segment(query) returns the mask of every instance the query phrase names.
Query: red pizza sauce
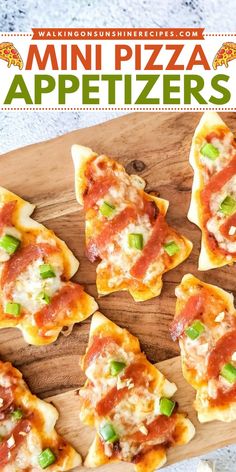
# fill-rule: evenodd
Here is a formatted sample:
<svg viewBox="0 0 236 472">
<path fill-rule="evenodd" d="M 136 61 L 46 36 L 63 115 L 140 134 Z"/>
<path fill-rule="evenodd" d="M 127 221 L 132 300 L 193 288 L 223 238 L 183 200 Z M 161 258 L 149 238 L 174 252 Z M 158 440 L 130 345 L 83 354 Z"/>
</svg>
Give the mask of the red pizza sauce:
<svg viewBox="0 0 236 472">
<path fill-rule="evenodd" d="M 231 253 L 221 248 L 219 248 L 218 243 L 213 234 L 207 230 L 207 223 L 212 216 L 210 205 L 210 201 L 212 194 L 219 192 L 224 185 L 236 174 L 236 153 L 227 166 L 217 173 L 212 176 L 209 181 L 201 192 L 200 196 L 203 207 L 203 224 L 206 231 L 207 238 L 208 244 L 212 252 L 216 251 L 224 255 L 230 254 L 231 255 L 235 255 L 235 253 Z"/>
<path fill-rule="evenodd" d="M 96 407 L 96 411 L 99 416 L 104 416 L 108 415 L 110 411 L 114 409 L 117 404 L 123 399 L 129 390 L 128 387 L 120 388 L 122 389 L 117 389 L 117 387 L 113 387 L 97 404 Z M 126 369 L 124 379 L 130 379 L 132 383 L 136 386 L 145 385 L 147 381 L 147 367 L 145 364 L 137 363 L 133 363 Z M 123 376 L 122 379 L 123 382 Z"/>
<path fill-rule="evenodd" d="M 18 449 L 25 440 L 25 434 L 28 434 L 31 428 L 31 424 L 29 420 L 25 419 L 21 419 L 23 420 L 18 421 L 10 436 L 6 439 L 2 439 L 4 440 L 0 443 L 0 467 L 4 467 L 4 466 L 12 461 L 16 457 Z M 11 435 L 14 439 L 14 444 L 10 448 L 7 441 Z"/>
<path fill-rule="evenodd" d="M 209 378 L 216 378 L 219 376 L 221 368 L 231 359 L 232 355 L 236 350 L 236 330 L 232 330 L 227 333 L 218 340 L 215 346 L 212 350 L 209 355 L 208 362 L 208 374 Z"/>
<path fill-rule="evenodd" d="M 85 210 L 88 210 L 93 207 L 97 202 L 100 199 L 108 192 L 111 187 L 117 183 L 116 177 L 109 175 L 106 176 L 102 176 L 95 179 L 97 180 L 91 182 L 91 183 L 86 191 L 83 196 Z"/>
<path fill-rule="evenodd" d="M 8 284 L 14 281 L 21 273 L 25 271 L 30 264 L 39 258 L 49 255 L 55 252 L 60 251 L 57 248 L 46 243 L 42 243 L 38 244 L 30 244 L 26 246 L 21 248 L 14 254 L 12 256 L 4 265 L 2 273 L 1 282 L 1 286 L 3 287 Z"/>
<path fill-rule="evenodd" d="M 186 327 L 196 318 L 201 316 L 204 310 L 204 306 L 206 302 L 206 294 L 202 290 L 196 294 L 191 296 L 187 301 L 183 309 L 177 317 L 173 321 L 170 328 L 171 337 L 175 341 L 182 335 Z"/>
<path fill-rule="evenodd" d="M 167 441 L 167 442 L 171 440 L 172 435 L 174 432 L 176 424 L 176 419 L 175 415 L 168 417 L 163 415 L 159 415 L 154 421 L 149 424 L 145 424 L 145 427 L 148 431 L 147 435 L 145 435 L 139 431 L 135 433 L 128 437 L 128 439 L 132 439 L 135 442 L 141 443 L 154 440 L 158 438 L 163 438 L 163 442 Z"/>
<path fill-rule="evenodd" d="M 160 252 L 163 243 L 168 233 L 168 226 L 165 220 L 164 215 L 160 214 L 159 215 L 153 227 L 151 235 L 149 239 L 144 247 L 141 255 L 132 268 L 131 267 L 130 274 L 134 277 L 140 279 L 144 277 L 150 265 L 156 258 Z"/>
<path fill-rule="evenodd" d="M 234 213 L 234 214 L 228 217 L 224 223 L 220 226 L 220 230 L 223 236 L 232 241 L 236 241 L 236 234 L 232 235 L 229 235 L 229 231 L 232 226 L 235 226 L 236 228 L 236 213 Z"/>
<path fill-rule="evenodd" d="M 105 348 L 105 347 L 114 342 L 118 342 L 111 336 L 108 336 L 104 337 L 94 336 L 92 342 L 91 346 L 89 348 L 84 357 L 84 361 L 85 367 L 86 369 L 90 364 L 93 361 L 100 355 Z"/>
<path fill-rule="evenodd" d="M 117 215 L 112 218 L 112 219 L 105 222 L 102 230 L 99 235 L 91 239 L 88 244 L 86 252 L 89 260 L 93 262 L 99 257 L 101 253 L 112 240 L 116 234 L 123 230 L 126 226 L 137 218 L 137 212 L 136 208 L 129 206 L 123 210 Z"/>
<path fill-rule="evenodd" d="M 82 287 L 78 284 L 74 284 L 71 282 L 62 287 L 58 293 L 54 295 L 49 304 L 44 306 L 42 309 L 35 314 L 35 319 L 37 326 L 42 327 L 49 325 L 62 315 L 63 311 L 67 317 L 67 310 L 72 310 L 76 305 L 80 299 L 83 292 Z"/>
<path fill-rule="evenodd" d="M 0 207 L 0 233 L 6 225 L 6 227 L 12 226 L 12 219 L 13 213 L 15 209 L 17 202 L 18 201 L 12 201 L 5 203 L 1 209 Z"/>
<path fill-rule="evenodd" d="M 211 406 L 227 405 L 231 402 L 236 401 L 236 386 L 235 384 L 228 390 L 221 388 L 218 389 L 216 398 L 211 398 L 210 397 L 209 402 Z"/>
</svg>

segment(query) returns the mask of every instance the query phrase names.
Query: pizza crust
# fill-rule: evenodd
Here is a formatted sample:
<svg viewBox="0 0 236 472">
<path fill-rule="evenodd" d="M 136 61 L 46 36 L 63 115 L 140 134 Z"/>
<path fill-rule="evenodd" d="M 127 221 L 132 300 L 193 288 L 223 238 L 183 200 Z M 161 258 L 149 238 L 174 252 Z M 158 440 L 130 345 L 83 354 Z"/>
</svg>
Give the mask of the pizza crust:
<svg viewBox="0 0 236 472">
<path fill-rule="evenodd" d="M 204 136 L 214 130 L 215 127 L 219 127 L 223 128 L 229 132 L 229 130 L 217 112 L 206 111 L 203 115 L 195 131 L 191 145 L 189 161 L 192 167 L 194 172 L 190 205 L 188 213 L 188 220 L 197 225 L 202 232 L 201 241 L 201 249 L 200 251 L 198 268 L 200 271 L 204 271 L 224 266 L 225 265 L 230 264 L 226 257 L 217 255 L 210 250 L 207 244 L 206 235 L 202 225 L 202 210 L 200 202 L 200 193 L 204 186 L 203 180 L 198 162 L 199 158 L 199 141 L 203 135 Z"/>
<path fill-rule="evenodd" d="M 119 462 L 118 460 L 110 459 L 104 454 L 104 450 L 98 434 L 97 433 L 89 449 L 89 451 L 84 462 L 84 466 L 88 468 L 93 468 L 100 467 L 103 465 L 115 463 Z M 165 448 L 160 448 L 157 450 L 152 450 L 145 454 L 142 460 L 138 463 L 133 465 L 136 472 L 149 472 L 162 467 L 166 464 L 167 458 Z"/>
<path fill-rule="evenodd" d="M 226 407 L 219 408 L 221 407 L 206 407 L 205 404 L 204 399 L 207 392 L 203 387 L 200 391 L 197 391 L 196 398 L 194 405 L 198 415 L 198 419 L 200 423 L 204 423 L 218 420 L 224 422 L 231 422 L 236 420 L 236 402 L 230 404 Z"/>
</svg>

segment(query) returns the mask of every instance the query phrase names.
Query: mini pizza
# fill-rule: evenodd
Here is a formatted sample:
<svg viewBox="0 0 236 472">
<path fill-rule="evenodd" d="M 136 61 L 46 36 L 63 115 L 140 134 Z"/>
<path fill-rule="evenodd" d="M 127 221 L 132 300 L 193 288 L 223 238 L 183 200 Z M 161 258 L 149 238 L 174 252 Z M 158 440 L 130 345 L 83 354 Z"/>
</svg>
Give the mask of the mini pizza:
<svg viewBox="0 0 236 472">
<path fill-rule="evenodd" d="M 233 60 L 236 59 L 236 43 L 230 42 L 225 42 L 227 43 L 223 43 L 221 47 L 217 52 L 214 58 L 213 63 L 213 69 L 215 69 L 216 70 L 218 66 L 220 66 L 224 65 L 228 68 L 228 63 Z"/>
<path fill-rule="evenodd" d="M 97 433 L 85 461 L 85 467 L 98 467 L 104 464 L 121 461 L 133 463 L 136 472 L 151 472 L 165 464 L 168 447 L 185 444 L 191 440 L 195 433 L 194 427 L 186 415 L 177 412 L 177 405 L 171 398 L 176 391 L 176 385 L 171 383 L 151 364 L 147 360 L 145 355 L 141 352 L 138 339 L 125 330 L 120 328 L 98 312 L 93 315 L 90 332 L 88 348 L 82 360 L 82 368 L 87 378 L 85 385 L 80 391 L 82 402 L 80 416 L 81 422 L 96 428 Z"/>
<path fill-rule="evenodd" d="M 90 261 L 101 260 L 97 268 L 97 287 L 99 295 L 105 295 L 116 291 L 125 290 L 129 291 L 135 301 L 144 301 L 160 294 L 162 287 L 162 275 L 179 264 L 189 256 L 193 244 L 167 224 L 165 217 L 168 207 L 167 201 L 148 194 L 144 192 L 145 183 L 143 179 L 136 175 L 129 176 L 121 165 L 105 155 L 98 156 L 90 149 L 75 144 L 72 148 L 72 153 L 75 169 L 75 181 L 77 200 L 84 208 L 86 212 L 86 252 Z"/>
<path fill-rule="evenodd" d="M 199 270 L 207 270 L 233 263 L 236 259 L 236 147 L 233 133 L 229 129 L 216 112 L 206 112 L 203 116 L 194 134 L 190 155 L 190 162 L 194 170 L 194 176 L 191 202 L 188 215 L 189 220 L 197 225 L 202 230 L 202 237 L 201 250 L 199 260 Z"/>
<path fill-rule="evenodd" d="M 198 418 L 201 423 L 217 420 L 228 422 L 236 420 L 236 312 L 234 306 L 233 296 L 216 286 L 210 285 L 202 282 L 192 275 L 188 274 L 184 276 L 180 285 L 176 290 L 177 301 L 175 318 L 171 327 L 171 335 L 174 340 L 179 339 L 181 352 L 183 375 L 196 391 L 195 408 L 198 414 Z"/>
<path fill-rule="evenodd" d="M 15 327 L 20 329 L 26 341 L 31 344 L 38 345 L 48 344 L 56 340 L 63 327 L 68 327 L 72 328 L 74 323 L 82 321 L 93 313 L 98 308 L 95 300 L 84 292 L 83 288 L 78 284 L 72 283 L 70 279 L 78 269 L 78 262 L 63 241 L 56 237 L 54 233 L 29 217 L 34 210 L 34 206 L 0 186 L 0 328 Z"/>
<path fill-rule="evenodd" d="M 4 43 L 0 43 L 0 59 L 6 61 L 9 68 L 11 65 L 16 66 L 21 70 L 22 70 L 23 66 L 23 62 L 21 57 L 19 53 L 12 43 L 6 42 L 2 42 Z"/>
<path fill-rule="evenodd" d="M 22 378 L 22 374 L 8 362 L 4 363 L 0 361 L 0 434 L 1 438 L 0 447 L 0 468 L 1 472 L 37 472 L 48 469 L 51 472 L 60 472 L 67 471 L 76 466 L 81 464 L 81 457 L 63 438 L 58 435 L 54 428 L 58 417 L 58 413 L 54 406 L 39 399 L 34 395 L 32 395 Z"/>
</svg>

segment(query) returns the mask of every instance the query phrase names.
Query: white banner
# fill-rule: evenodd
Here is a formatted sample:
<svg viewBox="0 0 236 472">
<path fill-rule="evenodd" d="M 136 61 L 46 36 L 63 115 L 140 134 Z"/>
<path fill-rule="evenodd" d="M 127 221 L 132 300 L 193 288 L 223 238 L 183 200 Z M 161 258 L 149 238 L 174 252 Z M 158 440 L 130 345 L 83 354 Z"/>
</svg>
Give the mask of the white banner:
<svg viewBox="0 0 236 472">
<path fill-rule="evenodd" d="M 137 110 L 142 111 L 165 110 L 177 111 L 184 110 L 218 110 L 231 111 L 236 109 L 236 59 L 236 35 L 224 33 L 204 33 L 202 29 L 188 29 L 91 29 L 76 30 L 60 29 L 38 29 L 31 33 L 0 33 L 0 109 L 5 110 Z"/>
</svg>

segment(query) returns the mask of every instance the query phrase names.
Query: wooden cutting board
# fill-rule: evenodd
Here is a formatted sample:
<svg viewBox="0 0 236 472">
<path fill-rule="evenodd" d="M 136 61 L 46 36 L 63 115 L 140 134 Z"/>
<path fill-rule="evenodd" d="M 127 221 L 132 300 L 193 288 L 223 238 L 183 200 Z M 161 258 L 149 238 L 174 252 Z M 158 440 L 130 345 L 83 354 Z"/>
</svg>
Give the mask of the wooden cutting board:
<svg viewBox="0 0 236 472">
<path fill-rule="evenodd" d="M 188 156 L 192 135 L 200 117 L 200 113 L 135 113 L 89 128 L 79 130 L 57 138 L 8 153 L 0 157 L 0 184 L 38 206 L 33 217 L 56 232 L 68 244 L 80 261 L 80 268 L 75 277 L 86 289 L 89 293 L 96 297 L 95 276 L 96 265 L 89 263 L 84 254 L 84 214 L 78 208 L 75 198 L 73 168 L 69 149 L 74 142 L 92 147 L 96 152 L 109 154 L 123 163 L 129 173 L 137 173 L 147 180 L 147 191 L 153 191 L 170 201 L 168 221 L 194 242 L 194 248 L 188 260 L 164 276 L 164 287 L 160 297 L 140 304 L 134 302 L 128 294 L 123 292 L 99 299 L 100 310 L 113 321 L 126 328 L 139 337 L 142 347 L 151 361 L 158 362 L 169 359 L 159 365 L 172 381 L 176 381 L 180 388 L 179 395 L 181 406 L 193 416 L 191 405 L 193 397 L 192 389 L 186 384 L 181 375 L 178 360 L 171 359 L 178 354 L 178 345 L 172 342 L 169 333 L 169 324 L 174 314 L 175 302 L 174 290 L 184 274 L 190 272 L 207 282 L 221 285 L 225 290 L 234 291 L 235 268 L 225 268 L 198 274 L 197 270 L 200 236 L 199 230 L 187 220 L 186 215 L 189 204 L 192 179 L 192 171 L 188 163 Z M 43 398 L 51 396 L 62 414 L 58 428 L 76 445 L 81 452 L 85 454 L 93 433 L 80 425 L 76 414 L 78 407 L 78 398 L 74 392 L 64 393 L 69 390 L 78 389 L 85 381 L 79 366 L 80 355 L 84 353 L 88 338 L 90 319 L 75 327 L 69 338 L 61 336 L 52 346 L 40 347 L 27 346 L 18 330 L 12 329 L 0 330 L 0 356 L 5 360 L 9 360 L 22 371 L 25 378 L 32 391 Z M 169 453 L 170 461 L 174 462 L 234 442 L 233 425 L 211 424 L 199 427 L 196 439 L 187 447 L 179 448 Z M 231 128 L 236 131 L 234 113 L 223 113 L 222 117 Z"/>
</svg>

